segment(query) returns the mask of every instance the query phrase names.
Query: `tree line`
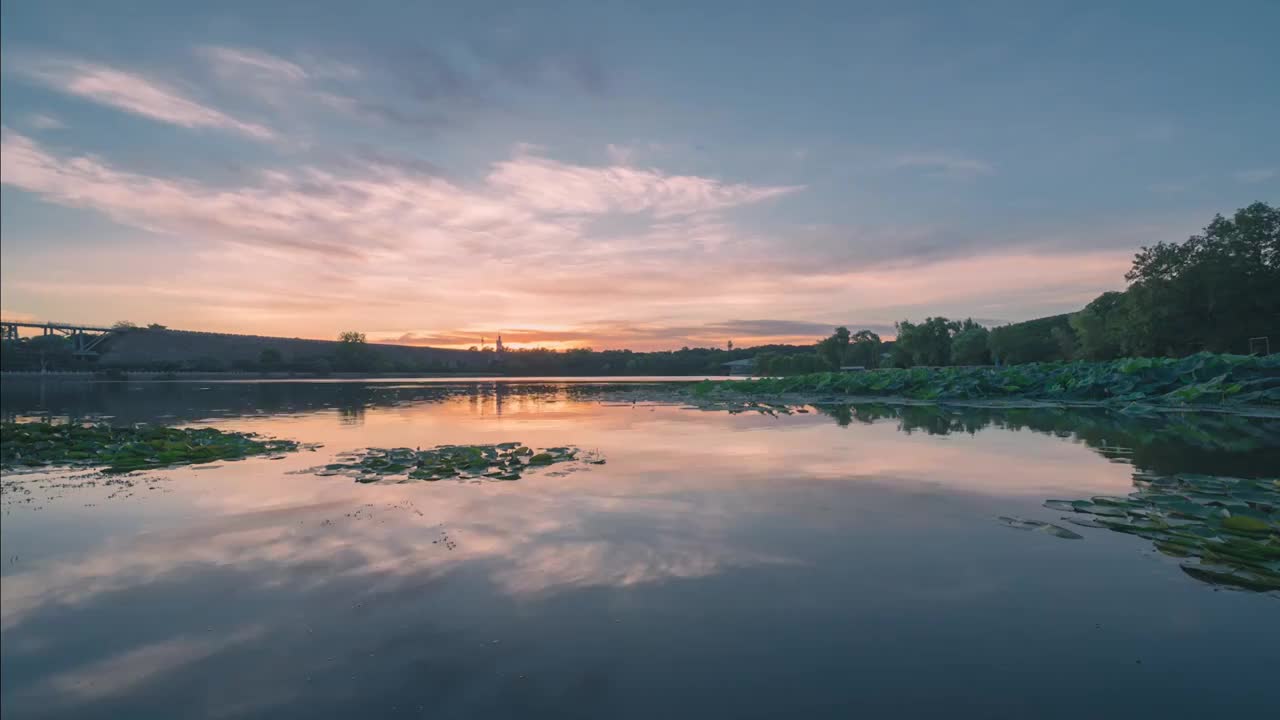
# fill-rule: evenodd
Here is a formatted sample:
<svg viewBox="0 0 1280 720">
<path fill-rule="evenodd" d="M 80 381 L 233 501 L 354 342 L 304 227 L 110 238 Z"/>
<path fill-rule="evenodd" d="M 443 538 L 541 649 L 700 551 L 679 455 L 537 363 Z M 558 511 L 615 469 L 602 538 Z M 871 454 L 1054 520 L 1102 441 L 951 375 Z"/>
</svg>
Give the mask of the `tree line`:
<svg viewBox="0 0 1280 720">
<path fill-rule="evenodd" d="M 843 326 L 817 344 L 811 354 L 758 354 L 756 372 L 768 375 L 798 374 L 850 366 L 889 367 L 1001 364 L 1081 360 L 1108 360 L 1120 357 L 1179 357 L 1202 351 L 1243 354 L 1280 351 L 1280 210 L 1260 201 L 1237 211 L 1230 219 L 1217 215 L 1202 232 L 1181 243 L 1162 243 L 1140 249 L 1125 277 L 1127 289 L 1104 293 L 1080 311 L 990 328 L 973 321 L 931 317 L 917 323 L 906 320 L 896 323 L 897 339 L 885 342 L 868 329 L 853 333 Z"/>
</svg>

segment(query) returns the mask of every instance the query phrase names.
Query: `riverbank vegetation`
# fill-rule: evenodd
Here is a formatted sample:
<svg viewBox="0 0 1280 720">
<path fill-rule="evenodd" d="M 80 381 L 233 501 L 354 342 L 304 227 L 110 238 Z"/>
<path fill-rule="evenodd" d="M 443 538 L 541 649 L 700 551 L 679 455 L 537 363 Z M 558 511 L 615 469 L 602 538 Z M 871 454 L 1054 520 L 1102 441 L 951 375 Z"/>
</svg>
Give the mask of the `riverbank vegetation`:
<svg viewBox="0 0 1280 720">
<path fill-rule="evenodd" d="M 109 473 L 121 473 L 167 466 L 198 464 L 263 455 L 271 455 L 298 450 L 299 444 L 295 441 L 262 438 L 252 433 L 226 432 L 211 428 L 176 428 L 141 426 L 114 427 L 104 424 L 55 424 L 44 422 L 0 422 L 0 466 L 7 470 L 22 468 L 36 469 L 53 466 L 98 467 Z"/>
<path fill-rule="evenodd" d="M 1261 357 L 1202 353 L 1184 358 L 1134 358 L 1104 362 L 1036 363 L 1009 366 L 884 368 L 859 372 L 827 372 L 736 381 L 705 381 L 692 387 L 693 396 L 703 398 L 730 395 L 757 397 L 796 395 L 848 396 L 853 397 L 896 396 L 921 400 L 1026 399 L 1075 402 L 1241 405 L 1280 405 L 1280 356 Z"/>
</svg>

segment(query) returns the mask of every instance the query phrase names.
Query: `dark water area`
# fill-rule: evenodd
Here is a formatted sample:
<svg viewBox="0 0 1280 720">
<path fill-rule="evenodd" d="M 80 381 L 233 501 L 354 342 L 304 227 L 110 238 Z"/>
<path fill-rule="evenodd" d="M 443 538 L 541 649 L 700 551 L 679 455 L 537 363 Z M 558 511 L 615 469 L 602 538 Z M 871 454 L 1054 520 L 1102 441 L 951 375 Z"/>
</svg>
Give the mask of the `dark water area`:
<svg viewBox="0 0 1280 720">
<path fill-rule="evenodd" d="M 1009 408 L 872 404 L 803 406 L 776 415 L 689 408 L 671 386 L 628 383 L 397 382 L 4 383 L 0 400 L 4 420 L 40 418 L 208 426 L 324 444 L 314 451 L 106 478 L 79 469 L 5 474 L 0 517 L 0 713 L 11 718 L 480 718 L 827 717 L 1092 718 L 1265 716 L 1280 706 L 1280 594 L 1221 587 L 1194 579 L 1142 537 L 1079 526 L 1079 541 L 1005 527 L 999 515 L 1062 523 L 1045 499 L 1126 495 L 1143 475 L 1189 473 L 1268 479 L 1280 475 L 1280 419 L 1206 413 L 1128 413 L 1101 409 Z M 348 450 L 510 442 L 597 450 L 608 463 L 527 474 L 513 482 L 356 482 L 307 471 Z"/>
</svg>

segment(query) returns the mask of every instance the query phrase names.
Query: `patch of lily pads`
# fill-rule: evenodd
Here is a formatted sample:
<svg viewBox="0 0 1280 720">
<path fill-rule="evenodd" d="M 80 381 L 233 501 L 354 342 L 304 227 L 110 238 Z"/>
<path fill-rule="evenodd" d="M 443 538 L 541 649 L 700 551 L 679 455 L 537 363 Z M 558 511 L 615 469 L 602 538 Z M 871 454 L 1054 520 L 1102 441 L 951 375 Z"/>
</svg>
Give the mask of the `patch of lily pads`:
<svg viewBox="0 0 1280 720">
<path fill-rule="evenodd" d="M 252 456 L 275 456 L 300 449 L 296 441 L 264 438 L 252 433 L 222 431 L 214 428 L 180 428 L 139 425 L 122 427 L 98 424 L 31 422 L 0 422 L 0 466 L 7 470 L 62 466 L 99 468 L 106 473 L 124 473 L 155 468 L 241 459 Z"/>
<path fill-rule="evenodd" d="M 370 448 L 340 455 L 337 462 L 311 469 L 318 476 L 346 475 L 361 483 L 371 483 L 385 480 L 414 481 L 437 481 L 449 479 L 463 481 L 511 481 L 520 479 L 525 472 L 567 463 L 605 464 L 605 460 L 598 452 L 585 452 L 575 447 L 554 447 L 536 450 L 517 441 L 488 445 L 443 445 L 424 450 L 420 448 Z"/>
<path fill-rule="evenodd" d="M 1125 497 L 1097 496 L 1087 500 L 1047 500 L 1045 507 L 1074 514 L 1063 518 L 1073 524 L 1136 535 L 1151 541 L 1159 552 L 1180 559 L 1183 571 L 1198 580 L 1217 585 L 1259 592 L 1280 591 L 1280 479 L 1252 479 L 1190 474 L 1164 475 L 1140 474 L 1134 478 L 1139 489 Z"/>
</svg>

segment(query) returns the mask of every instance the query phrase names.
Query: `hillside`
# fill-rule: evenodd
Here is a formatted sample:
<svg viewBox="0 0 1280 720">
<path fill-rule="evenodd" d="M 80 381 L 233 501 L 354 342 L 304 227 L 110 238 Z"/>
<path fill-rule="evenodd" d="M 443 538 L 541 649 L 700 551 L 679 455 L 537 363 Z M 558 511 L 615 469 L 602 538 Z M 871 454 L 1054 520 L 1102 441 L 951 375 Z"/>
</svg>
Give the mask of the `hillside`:
<svg viewBox="0 0 1280 720">
<path fill-rule="evenodd" d="M 281 364 L 298 367 L 332 362 L 339 346 L 337 341 L 155 329 L 135 329 L 113 335 L 98 361 L 99 368 L 158 368 L 214 371 L 258 366 L 265 351 L 275 350 Z M 476 370 L 486 368 L 492 360 L 492 353 L 371 343 L 367 346 L 394 369 L 422 371 Z"/>
</svg>

